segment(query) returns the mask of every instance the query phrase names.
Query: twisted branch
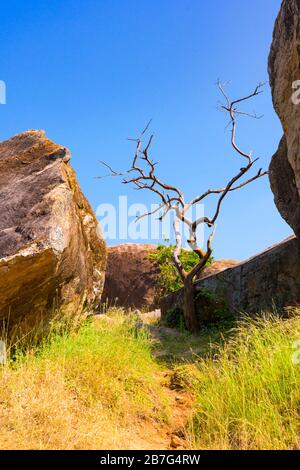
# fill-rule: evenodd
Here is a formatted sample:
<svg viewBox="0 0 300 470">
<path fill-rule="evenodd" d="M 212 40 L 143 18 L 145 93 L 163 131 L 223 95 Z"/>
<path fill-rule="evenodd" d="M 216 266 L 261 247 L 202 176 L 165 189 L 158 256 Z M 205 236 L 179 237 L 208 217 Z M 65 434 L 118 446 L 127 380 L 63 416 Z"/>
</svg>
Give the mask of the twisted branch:
<svg viewBox="0 0 300 470">
<path fill-rule="evenodd" d="M 116 172 L 106 162 L 100 162 L 110 170 L 109 176 L 127 176 L 122 179 L 123 184 L 131 184 L 138 190 L 145 189 L 151 191 L 160 197 L 161 203 L 157 209 L 138 216 L 137 220 L 155 213 L 161 209 L 162 213 L 158 219 L 162 221 L 166 215 L 171 210 L 175 212 L 175 218 L 173 223 L 176 245 L 174 252 L 174 263 L 182 279 L 189 277 L 193 279 L 206 264 L 212 252 L 212 242 L 215 231 L 215 225 L 221 210 L 222 204 L 228 194 L 241 188 L 268 174 L 260 168 L 257 173 L 244 181 L 240 181 L 252 168 L 259 158 L 252 159 L 252 152 L 243 151 L 236 142 L 237 116 L 244 116 L 256 119 L 261 119 L 256 113 L 252 114 L 239 109 L 237 105 L 253 98 L 261 93 L 263 84 L 259 83 L 253 92 L 241 98 L 231 101 L 222 83 L 218 80 L 217 85 L 226 103 L 221 105 L 220 109 L 229 114 L 231 127 L 231 146 L 237 154 L 247 160 L 247 164 L 238 171 L 223 188 L 208 190 L 185 203 L 184 194 L 180 188 L 162 181 L 156 174 L 157 163 L 150 158 L 149 153 L 155 134 L 151 134 L 144 148 L 142 148 L 143 138 L 149 128 L 151 122 L 150 120 L 138 138 L 129 140 L 134 141 L 136 145 L 131 167 L 124 172 Z M 184 269 L 179 257 L 182 244 L 182 238 L 180 228 L 180 221 L 187 225 L 189 232 L 189 237 L 187 241 L 190 247 L 199 256 L 199 262 L 188 274 Z M 194 221 L 188 220 L 187 213 L 190 208 L 211 195 L 219 195 L 213 217 L 201 217 Z M 214 228 L 207 241 L 206 252 L 197 245 L 197 228 L 201 223 Z"/>
</svg>

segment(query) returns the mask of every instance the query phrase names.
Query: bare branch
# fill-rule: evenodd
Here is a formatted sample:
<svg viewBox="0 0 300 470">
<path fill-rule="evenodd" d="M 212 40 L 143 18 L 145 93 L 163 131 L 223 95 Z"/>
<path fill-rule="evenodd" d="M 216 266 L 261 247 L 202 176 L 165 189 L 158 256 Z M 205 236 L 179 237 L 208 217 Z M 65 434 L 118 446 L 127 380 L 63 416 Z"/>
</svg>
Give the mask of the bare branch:
<svg viewBox="0 0 300 470">
<path fill-rule="evenodd" d="M 225 83 L 222 83 L 218 78 L 217 83 L 217 85 L 220 90 L 222 94 L 226 100 L 228 107 L 230 107 L 230 100 L 226 92 L 225 91 L 224 86 L 226 85 L 226 81 Z"/>
<path fill-rule="evenodd" d="M 262 93 L 261 89 L 264 85 L 264 83 L 259 83 L 256 87 L 253 92 L 246 96 L 235 100 L 231 102 L 228 96 L 224 90 L 223 84 L 218 80 L 217 85 L 221 93 L 225 98 L 228 106 L 222 106 L 221 108 L 229 113 L 232 125 L 231 136 L 231 142 L 232 146 L 237 152 L 239 154 L 245 158 L 250 162 L 252 161 L 251 153 L 247 153 L 242 150 L 236 143 L 236 122 L 235 115 L 237 114 L 241 115 L 241 114 L 245 115 L 249 114 L 235 108 L 235 105 L 248 100 Z M 254 114 L 249 116 L 258 118 Z"/>
<path fill-rule="evenodd" d="M 231 107 L 233 108 L 235 104 L 251 99 L 251 98 L 260 94 L 264 91 L 261 89 L 265 86 L 266 82 L 260 82 L 256 87 L 254 91 L 248 95 L 244 97 L 237 99 L 231 102 Z"/>
<path fill-rule="evenodd" d="M 257 119 L 258 120 L 263 118 L 263 115 L 260 115 L 258 116 L 255 111 L 252 113 L 244 112 L 236 110 L 233 112 L 238 115 L 241 115 L 255 119 Z"/>
<path fill-rule="evenodd" d="M 160 221 L 164 221 L 163 220 L 171 209 L 172 209 L 172 207 L 169 203 L 166 207 L 165 205 L 165 209 L 161 216 L 159 218 Z"/>
<path fill-rule="evenodd" d="M 152 191 L 156 193 L 161 196 L 162 201 L 166 203 L 165 194 L 164 196 L 162 190 L 172 192 L 177 195 L 174 197 L 169 196 L 169 200 L 178 201 L 183 207 L 184 203 L 184 199 L 182 191 L 178 188 L 172 185 L 166 183 L 159 179 L 155 174 L 155 167 L 157 163 L 154 163 L 149 157 L 148 152 L 152 143 L 154 135 L 152 133 L 144 150 L 141 150 L 142 142 L 140 138 L 136 139 L 131 139 L 137 142 L 136 149 L 132 165 L 130 169 L 127 173 L 135 173 L 135 177 L 123 179 L 123 183 L 127 184 L 130 183 L 137 185 L 141 189 L 147 189 Z M 145 161 L 148 168 L 148 172 L 141 167 L 137 163 L 140 153 L 144 156 L 140 157 Z M 143 181 L 143 185 L 139 185 L 139 181 Z M 151 182 L 151 184 L 145 184 L 146 181 Z"/>
<path fill-rule="evenodd" d="M 180 276 L 183 281 L 186 279 L 187 275 L 186 271 L 184 269 L 179 257 L 182 246 L 182 241 L 180 227 L 180 223 L 179 218 L 175 217 L 173 222 L 174 234 L 175 234 L 176 246 L 173 254 L 173 258 L 175 266 Z"/>
<path fill-rule="evenodd" d="M 215 214 L 211 220 L 211 222 L 212 226 L 215 222 L 220 212 L 221 205 L 224 199 L 230 190 L 234 183 L 240 179 L 252 166 L 254 162 L 250 161 L 250 163 L 245 168 L 241 168 L 239 173 L 230 180 L 225 189 L 222 193 L 218 201 L 216 210 Z"/>
<path fill-rule="evenodd" d="M 152 121 L 152 118 L 151 118 L 144 129 L 141 134 L 141 137 L 146 133 Z"/>
<path fill-rule="evenodd" d="M 169 211 L 174 211 L 176 216 L 173 223 L 176 245 L 174 252 L 174 263 L 183 281 L 191 275 L 191 279 L 204 267 L 212 252 L 211 246 L 214 234 L 214 230 L 208 239 L 206 251 L 202 250 L 197 244 L 197 229 L 201 224 L 205 224 L 209 227 L 214 227 L 221 210 L 222 204 L 228 194 L 241 188 L 266 175 L 266 171 L 259 170 L 256 174 L 242 181 L 244 175 L 248 174 L 257 160 L 252 158 L 252 152 L 245 152 L 236 142 L 237 116 L 243 116 L 256 119 L 262 118 L 254 112 L 252 113 L 239 109 L 239 105 L 259 95 L 262 91 L 263 83 L 258 84 L 250 94 L 232 101 L 225 89 L 225 84 L 218 81 L 217 85 L 225 101 L 219 108 L 229 115 L 229 125 L 231 125 L 231 146 L 237 154 L 247 160 L 247 164 L 242 166 L 223 188 L 216 189 L 210 189 L 194 198 L 186 205 L 184 195 L 180 188 L 165 182 L 158 177 L 156 173 L 157 163 L 152 160 L 149 155 L 154 136 L 152 132 L 143 148 L 143 140 L 150 126 L 150 120 L 137 139 L 129 139 L 136 143 L 135 151 L 130 168 L 125 172 L 116 172 L 106 163 L 101 161 L 110 171 L 110 176 L 125 176 L 122 181 L 125 184 L 132 184 L 136 190 L 144 189 L 152 192 L 160 198 L 161 204 L 153 210 L 139 216 L 136 221 L 162 210 L 158 220 L 162 221 Z M 189 234 L 188 245 L 199 257 L 199 262 L 195 268 L 188 273 L 184 269 L 180 260 L 180 253 L 182 242 L 180 226 L 181 221 L 188 227 Z M 187 214 L 190 208 L 211 195 L 218 195 L 215 211 L 212 217 L 204 216 L 192 221 L 188 218 Z"/>
<path fill-rule="evenodd" d="M 135 222 L 137 222 L 143 218 L 147 216 L 149 216 L 153 215 L 163 208 L 165 205 L 163 202 L 162 204 L 158 206 L 158 207 L 151 211 L 145 213 L 137 217 L 136 216 Z"/>
<path fill-rule="evenodd" d="M 109 169 L 110 173 L 106 175 L 102 176 L 95 177 L 98 179 L 102 179 L 106 177 L 117 176 L 123 176 L 128 173 L 128 171 L 122 172 L 118 172 L 114 170 L 113 170 L 111 166 L 105 162 L 101 160 L 99 160 L 99 163 Z"/>
<path fill-rule="evenodd" d="M 208 238 L 207 243 L 207 248 L 206 252 L 202 258 L 201 258 L 199 263 L 188 273 L 188 276 L 193 280 L 194 277 L 204 268 L 210 257 L 212 253 L 212 243 L 215 233 L 216 228 L 215 226 L 213 231 Z"/>
<path fill-rule="evenodd" d="M 241 188 L 249 184 L 257 179 L 262 177 L 268 174 L 268 171 L 266 171 L 262 172 L 262 169 L 260 169 L 257 174 L 252 177 L 249 179 L 229 189 L 228 192 L 231 192 Z M 199 202 L 204 199 L 208 196 L 214 194 L 218 194 L 222 193 L 226 190 L 226 186 L 225 188 L 210 190 L 210 189 L 201 195 L 191 200 L 190 204 L 189 202 L 189 207 Z"/>
<path fill-rule="evenodd" d="M 143 130 L 138 138 L 130 138 L 130 136 L 127 140 L 133 141 L 137 141 L 136 142 L 142 139 L 143 136 L 147 131 L 152 121 L 152 117 L 148 122 L 144 129 Z"/>
</svg>

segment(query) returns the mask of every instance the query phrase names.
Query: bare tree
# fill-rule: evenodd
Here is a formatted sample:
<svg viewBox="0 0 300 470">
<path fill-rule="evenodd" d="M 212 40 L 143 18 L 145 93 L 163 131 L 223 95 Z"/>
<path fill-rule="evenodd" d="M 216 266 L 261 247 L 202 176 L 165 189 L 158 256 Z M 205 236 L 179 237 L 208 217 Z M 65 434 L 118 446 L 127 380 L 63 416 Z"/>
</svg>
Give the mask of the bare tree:
<svg viewBox="0 0 300 470">
<path fill-rule="evenodd" d="M 195 311 L 194 294 L 194 279 L 204 268 L 212 253 L 212 243 L 218 217 L 220 213 L 223 201 L 230 192 L 238 190 L 268 173 L 260 168 L 257 173 L 247 179 L 241 180 L 244 175 L 248 174 L 258 159 L 252 159 L 252 152 L 247 153 L 240 148 L 236 142 L 237 116 L 246 116 L 258 119 L 258 116 L 243 111 L 238 108 L 239 103 L 247 101 L 261 93 L 263 84 L 259 84 L 252 93 L 241 98 L 231 101 L 222 83 L 218 81 L 217 85 L 226 103 L 220 105 L 220 110 L 228 114 L 230 119 L 229 124 L 231 128 L 231 144 L 235 152 L 242 158 L 245 163 L 223 188 L 217 189 L 209 189 L 200 195 L 187 202 L 181 189 L 163 181 L 156 174 L 156 163 L 150 158 L 149 152 L 153 139 L 152 133 L 143 148 L 143 141 L 148 130 L 150 121 L 139 137 L 131 140 L 136 144 L 134 157 L 130 168 L 122 173 L 114 171 L 106 162 L 100 162 L 110 169 L 110 176 L 124 176 L 122 183 L 131 184 L 138 190 L 148 190 L 156 194 L 161 202 L 158 208 L 151 212 L 145 213 L 136 219 L 151 215 L 155 212 L 160 212 L 159 220 L 163 220 L 169 211 L 173 211 L 175 215 L 173 225 L 176 244 L 173 256 L 174 264 L 182 280 L 184 287 L 184 316 L 187 329 L 193 332 L 199 331 L 199 322 Z M 189 246 L 199 257 L 199 262 L 188 273 L 184 268 L 180 259 L 180 254 L 182 242 L 181 222 L 187 226 L 189 235 L 187 242 Z M 215 211 L 211 217 L 205 216 L 191 221 L 187 215 L 191 207 L 204 200 L 211 195 L 217 195 Z M 204 224 L 212 230 L 207 239 L 205 251 L 199 247 L 197 241 L 197 230 L 200 224 Z"/>
</svg>

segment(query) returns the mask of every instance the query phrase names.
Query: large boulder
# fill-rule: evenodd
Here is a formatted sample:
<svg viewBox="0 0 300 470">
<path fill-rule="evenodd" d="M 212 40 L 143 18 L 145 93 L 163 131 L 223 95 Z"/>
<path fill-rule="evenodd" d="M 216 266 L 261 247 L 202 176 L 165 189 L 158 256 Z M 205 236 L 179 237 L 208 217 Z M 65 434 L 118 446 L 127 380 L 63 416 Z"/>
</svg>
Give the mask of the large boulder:
<svg viewBox="0 0 300 470">
<path fill-rule="evenodd" d="M 103 302 L 106 302 L 108 306 L 115 305 L 121 306 L 127 308 L 145 308 L 150 309 L 156 307 L 158 303 L 160 287 L 159 286 L 159 269 L 157 265 L 149 259 L 149 255 L 155 251 L 157 246 L 148 244 L 128 244 L 130 243 L 109 247 L 108 250 L 107 267 L 103 296 Z"/>
<path fill-rule="evenodd" d="M 272 159 L 269 172 L 270 176 L 271 187 L 275 197 L 275 202 L 280 213 L 293 229 L 296 235 L 300 236 L 300 136 L 299 132 L 300 124 L 300 104 L 297 104 L 299 97 L 299 92 L 293 87 L 293 83 L 300 79 L 300 0 L 283 0 L 281 8 L 274 29 L 273 40 L 269 57 L 269 74 L 274 106 L 283 126 L 284 135 L 280 143 L 278 150 Z M 297 89 L 300 85 L 296 84 Z"/>
<path fill-rule="evenodd" d="M 233 267 L 238 265 L 239 263 L 238 261 L 227 259 L 222 259 L 215 261 L 204 269 L 205 270 L 201 271 L 197 278 L 199 280 L 206 278 L 210 276 L 215 275 L 225 270 Z"/>
<path fill-rule="evenodd" d="M 70 314 L 76 314 L 82 307 L 99 301 L 103 286 L 106 255 L 106 247 L 97 221 L 89 203 L 81 192 L 74 170 L 69 166 L 70 154 L 67 149 L 49 140 L 42 131 L 31 130 L 18 135 L 6 141 L 0 143 L 0 320 L 9 329 L 16 326 L 31 328 L 41 319 L 46 320 L 57 310 Z"/>
</svg>

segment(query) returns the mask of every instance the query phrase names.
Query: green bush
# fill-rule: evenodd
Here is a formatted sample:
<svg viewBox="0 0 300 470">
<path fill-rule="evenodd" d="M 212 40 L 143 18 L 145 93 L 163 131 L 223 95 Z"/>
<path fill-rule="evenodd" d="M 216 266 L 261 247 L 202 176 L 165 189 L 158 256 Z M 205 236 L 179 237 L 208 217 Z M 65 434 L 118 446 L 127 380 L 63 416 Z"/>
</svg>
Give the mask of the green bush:
<svg viewBox="0 0 300 470">
<path fill-rule="evenodd" d="M 174 308 L 168 310 L 164 318 L 164 323 L 167 327 L 174 328 L 178 328 L 182 330 L 186 329 L 185 328 L 185 324 L 183 311 L 182 309 L 178 307 L 174 307 Z"/>
<path fill-rule="evenodd" d="M 203 287 L 199 291 L 195 293 L 194 300 L 197 306 L 197 310 L 199 313 L 199 318 L 202 323 L 207 324 L 214 323 L 218 323 L 232 318 L 232 313 L 226 301 L 220 296 L 214 293 Z"/>
<path fill-rule="evenodd" d="M 174 245 L 161 245 L 159 244 L 154 252 L 149 255 L 149 259 L 158 264 L 160 272 L 159 281 L 161 291 L 161 295 L 166 295 L 171 292 L 173 292 L 183 287 L 183 283 L 173 263 L 173 255 L 175 247 Z M 188 273 L 199 261 L 199 257 L 195 252 L 181 248 L 180 256 L 179 256 L 184 268 Z M 212 263 L 213 259 L 212 256 L 208 261 L 206 266 Z"/>
</svg>

